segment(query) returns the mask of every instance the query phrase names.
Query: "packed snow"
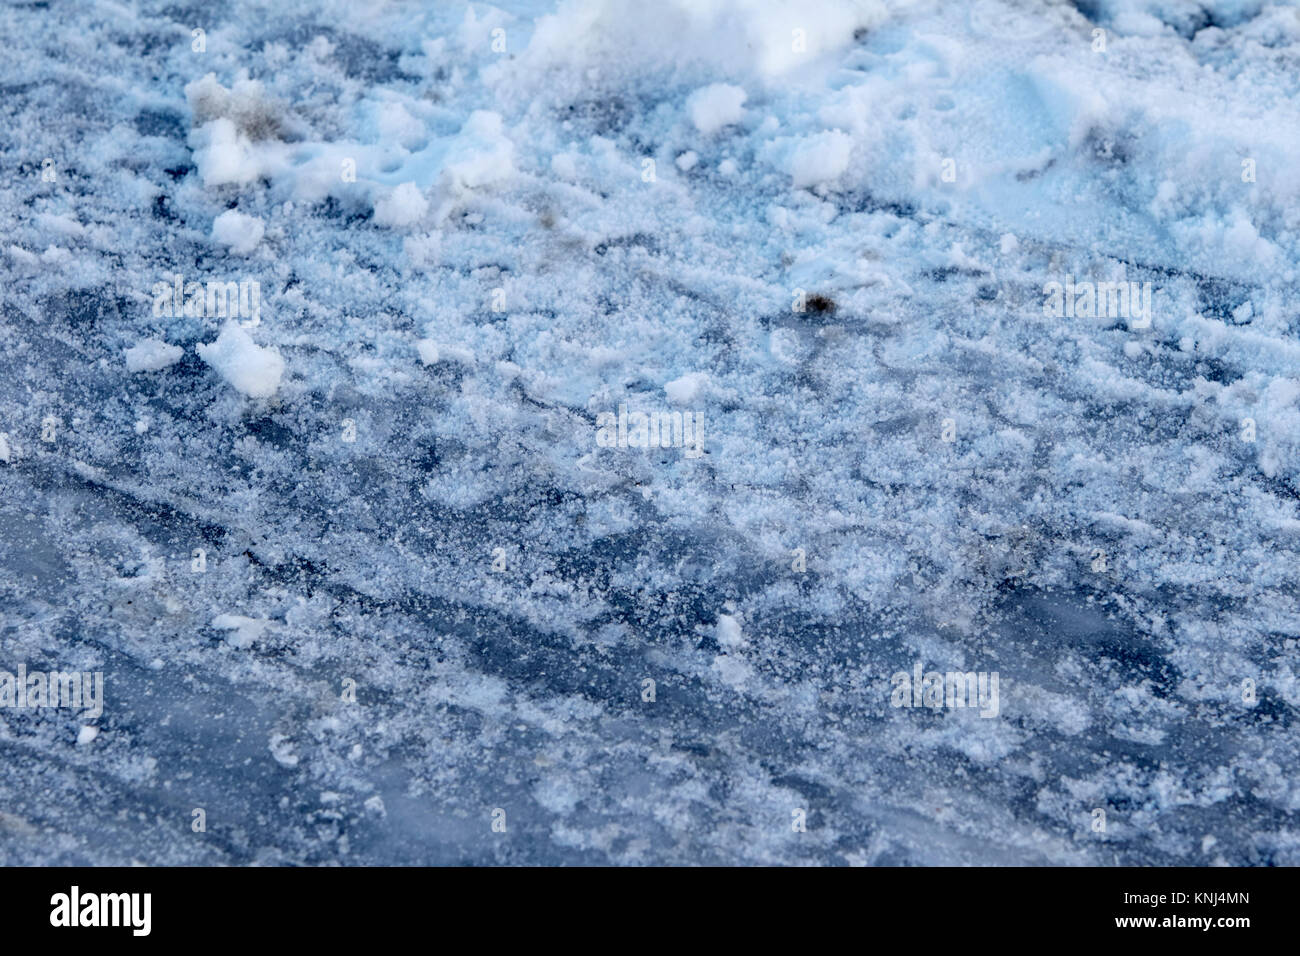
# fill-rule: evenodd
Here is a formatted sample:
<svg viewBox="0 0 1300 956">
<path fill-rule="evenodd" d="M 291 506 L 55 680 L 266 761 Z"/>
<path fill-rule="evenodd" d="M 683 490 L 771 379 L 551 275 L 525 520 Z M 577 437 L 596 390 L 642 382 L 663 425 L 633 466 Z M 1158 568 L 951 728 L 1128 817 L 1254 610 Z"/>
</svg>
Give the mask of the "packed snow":
<svg viewBox="0 0 1300 956">
<path fill-rule="evenodd" d="M 70 708 L 0 707 L 0 864 L 1300 864 L 1300 275 L 1300 14 L 1294 4 L 1243 0 L 758 0 L 196 3 L 3 7 L 5 305 L 0 316 L 0 667 L 104 673 L 105 707 L 93 720 Z M 970 674 L 971 707 L 932 691 L 929 673 Z"/>
</svg>

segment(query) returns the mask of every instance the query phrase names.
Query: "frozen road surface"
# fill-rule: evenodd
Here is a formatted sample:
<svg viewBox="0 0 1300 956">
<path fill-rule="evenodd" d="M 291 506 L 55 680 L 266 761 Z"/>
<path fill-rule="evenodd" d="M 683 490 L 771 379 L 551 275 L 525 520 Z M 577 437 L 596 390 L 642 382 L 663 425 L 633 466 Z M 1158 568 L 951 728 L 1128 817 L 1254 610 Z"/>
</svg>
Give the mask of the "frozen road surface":
<svg viewBox="0 0 1300 956">
<path fill-rule="evenodd" d="M 79 0 L 0 7 L 0 825 L 0 864 L 343 864 L 1300 865 L 1300 17 L 1294 4 L 1244 0 L 520 0 L 516 3 Z"/>
</svg>

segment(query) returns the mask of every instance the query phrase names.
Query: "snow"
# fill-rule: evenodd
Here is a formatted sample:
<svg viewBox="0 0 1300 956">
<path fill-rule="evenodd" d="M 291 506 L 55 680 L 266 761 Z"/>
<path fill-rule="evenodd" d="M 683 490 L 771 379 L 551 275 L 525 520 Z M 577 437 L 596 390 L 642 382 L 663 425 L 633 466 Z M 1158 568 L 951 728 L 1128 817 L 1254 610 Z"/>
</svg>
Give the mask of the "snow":
<svg viewBox="0 0 1300 956">
<path fill-rule="evenodd" d="M 169 367 L 180 360 L 184 352 L 182 348 L 154 338 L 146 338 L 124 352 L 127 369 L 131 372 L 153 372 Z"/>
<path fill-rule="evenodd" d="M 504 134 L 502 116 L 494 111 L 476 110 L 470 116 L 459 133 L 449 145 L 440 173 L 445 183 L 458 190 L 466 190 L 489 185 L 507 178 L 514 172 L 513 156 L 515 144 Z"/>
<path fill-rule="evenodd" d="M 401 228 L 412 225 L 424 217 L 428 210 L 429 204 L 413 181 L 398 185 L 389 195 L 380 198 L 374 205 L 374 222 L 379 225 Z"/>
<path fill-rule="evenodd" d="M 263 632 L 269 625 L 268 621 L 230 614 L 222 614 L 215 616 L 211 622 L 211 627 L 228 632 L 225 639 L 233 647 L 241 649 L 249 648 L 262 637 Z"/>
<path fill-rule="evenodd" d="M 109 702 L 92 746 L 64 715 L 0 712 L 9 763 L 0 801 L 54 843 L 0 827 L 0 858 L 47 864 L 425 864 L 1293 865 L 1300 862 L 1296 651 L 1300 633 L 1300 180 L 1300 24 L 1294 5 L 1231 0 L 971 0 L 514 0 L 498 3 L 182 3 L 119 23 L 92 5 L 4 8 L 6 121 L 15 159 L 0 198 L 7 286 L 0 316 L 0 624 L 10 659 L 105 671 Z M 920 663 L 939 672 L 999 672 L 1000 715 L 890 706 L 890 676 Z M 703 415 L 701 451 L 598 446 L 596 421 L 621 407 L 659 419 Z M 1046 284 L 1150 283 L 1152 316 L 1043 312 Z M 155 283 L 259 283 L 260 317 L 208 308 L 153 311 Z M 207 805 L 231 838 L 199 840 L 175 806 Z M 790 833 L 791 807 L 813 807 L 808 834 Z M 207 51 L 191 49 L 188 22 L 205 22 Z M 509 811 L 509 834 L 490 830 L 494 807 Z"/>
<path fill-rule="evenodd" d="M 716 630 L 716 638 L 719 645 L 728 650 L 736 649 L 744 645 L 744 641 L 740 624 L 737 616 L 724 614 L 719 615 Z"/>
<path fill-rule="evenodd" d="M 839 130 L 831 130 L 802 138 L 792 145 L 789 156 L 788 167 L 793 185 L 799 189 L 833 182 L 843 174 L 849 166 L 853 144 L 852 138 Z"/>
<path fill-rule="evenodd" d="M 237 391 L 252 398 L 267 398 L 275 394 L 280 384 L 286 364 L 276 349 L 256 345 L 249 334 L 236 321 L 227 321 L 216 341 L 209 344 L 200 344 L 195 347 L 200 357 Z"/>
<path fill-rule="evenodd" d="M 436 343 L 428 339 L 421 339 L 416 343 L 419 356 L 423 365 L 427 366 L 438 363 L 440 357 L 440 353 Z"/>
<path fill-rule="evenodd" d="M 741 122 L 744 115 L 743 104 L 748 96 L 744 88 L 719 82 L 697 90 L 687 99 L 687 107 L 692 122 L 697 130 L 706 136 L 714 134 L 727 126 Z"/>
<path fill-rule="evenodd" d="M 275 107 L 267 101 L 263 85 L 241 74 L 229 88 L 223 87 L 212 72 L 184 86 L 184 91 L 191 111 L 193 127 L 188 140 L 194 154 L 194 160 L 206 186 L 250 183 L 283 167 L 287 160 L 288 148 L 279 138 L 281 128 Z"/>
<path fill-rule="evenodd" d="M 707 387 L 708 379 L 707 373 L 701 372 L 692 372 L 666 383 L 664 387 L 665 394 L 672 403 L 678 405 L 688 404 L 698 399 Z"/>
<path fill-rule="evenodd" d="M 235 210 L 229 210 L 213 219 L 212 238 L 218 243 L 225 246 L 235 255 L 245 256 L 251 253 L 260 243 L 265 231 L 265 225 L 261 219 L 241 213 Z"/>
</svg>

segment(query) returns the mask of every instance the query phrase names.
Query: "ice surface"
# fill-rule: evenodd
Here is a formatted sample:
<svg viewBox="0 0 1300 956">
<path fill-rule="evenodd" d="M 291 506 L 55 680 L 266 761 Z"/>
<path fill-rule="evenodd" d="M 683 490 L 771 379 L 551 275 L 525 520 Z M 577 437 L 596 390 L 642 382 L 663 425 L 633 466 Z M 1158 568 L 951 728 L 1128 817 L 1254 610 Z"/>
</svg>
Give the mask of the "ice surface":
<svg viewBox="0 0 1300 956">
<path fill-rule="evenodd" d="M 0 8 L 5 292 L 0 319 L 0 669 L 103 671 L 104 714 L 0 706 L 0 863 L 1300 864 L 1300 477 L 1300 17 L 1294 4 L 1176 0 L 888 2 L 737 0 L 312 3 L 16 4 Z M 999 713 L 893 706 L 890 678 L 923 669 L 999 674 Z M 1043 311 L 1045 283 L 1150 283 L 1151 316 Z M 655 447 L 598 446 L 596 420 L 621 408 L 663 426 Z M 703 457 L 672 441 L 673 414 L 704 419 Z M 258 283 L 260 315 L 210 291 Z M 157 284 L 186 289 L 176 308 L 157 309 Z"/>
</svg>

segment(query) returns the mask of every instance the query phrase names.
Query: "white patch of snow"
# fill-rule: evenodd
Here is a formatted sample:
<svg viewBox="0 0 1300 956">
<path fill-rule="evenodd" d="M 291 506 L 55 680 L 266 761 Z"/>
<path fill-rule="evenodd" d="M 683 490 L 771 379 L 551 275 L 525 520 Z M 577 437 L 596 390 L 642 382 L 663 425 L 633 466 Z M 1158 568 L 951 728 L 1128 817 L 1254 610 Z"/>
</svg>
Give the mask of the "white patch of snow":
<svg viewBox="0 0 1300 956">
<path fill-rule="evenodd" d="M 235 255 L 247 255 L 255 249 L 263 237 L 265 226 L 260 218 L 244 214 L 236 210 L 229 210 L 216 217 L 213 223 L 212 236 L 215 241 L 225 246 Z"/>
<path fill-rule="evenodd" d="M 185 352 L 182 348 L 151 337 L 143 340 L 132 347 L 124 350 L 127 368 L 132 373 L 145 371 L 152 372 L 171 366 L 180 360 Z"/>
<path fill-rule="evenodd" d="M 280 384 L 286 364 L 276 349 L 256 345 L 250 335 L 236 321 L 227 321 L 214 343 L 196 345 L 199 356 L 236 390 L 252 398 L 266 398 L 274 395 Z"/>
</svg>

